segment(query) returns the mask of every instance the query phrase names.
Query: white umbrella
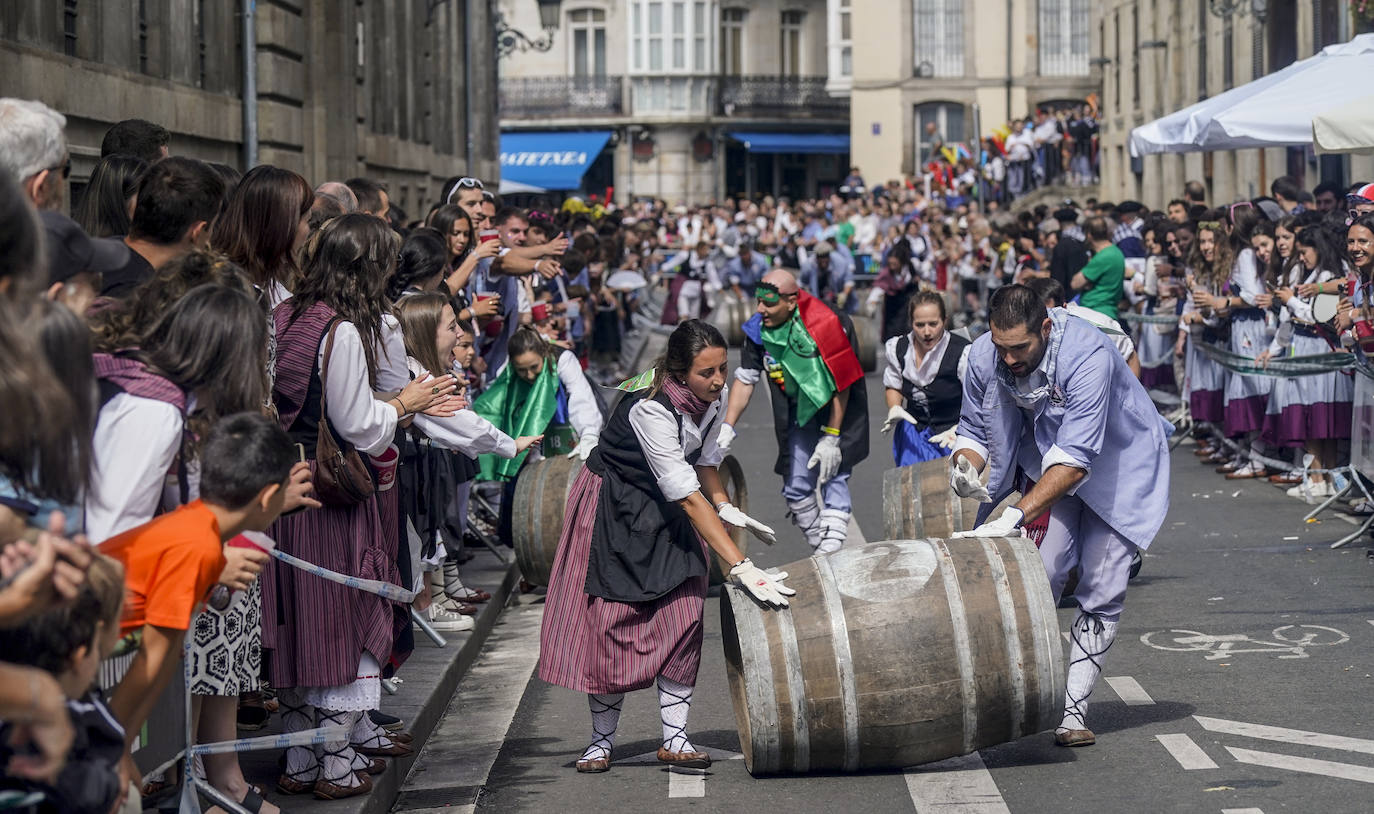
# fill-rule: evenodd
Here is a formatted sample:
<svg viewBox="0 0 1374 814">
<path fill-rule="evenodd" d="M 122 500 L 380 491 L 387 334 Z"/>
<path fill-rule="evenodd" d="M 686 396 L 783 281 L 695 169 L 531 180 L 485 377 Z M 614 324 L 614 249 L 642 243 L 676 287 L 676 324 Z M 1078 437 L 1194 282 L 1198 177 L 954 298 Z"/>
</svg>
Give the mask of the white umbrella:
<svg viewBox="0 0 1374 814">
<path fill-rule="evenodd" d="M 604 283 L 606 287 L 615 290 L 636 290 L 647 286 L 648 282 L 642 275 L 635 271 L 627 269 L 622 269 L 611 274 Z"/>
<path fill-rule="evenodd" d="M 1311 125 L 1314 147 L 1318 153 L 1354 153 L 1369 154 L 1374 153 L 1374 95 L 1362 97 L 1315 115 Z"/>
<path fill-rule="evenodd" d="M 1133 156 L 1157 153 L 1172 153 L 1309 144 L 1312 140 L 1309 124 L 1313 115 L 1344 99 L 1356 78 L 1374 74 L 1374 34 L 1363 34 L 1346 43 L 1329 46 L 1314 56 L 1131 130 L 1130 147 Z"/>
</svg>

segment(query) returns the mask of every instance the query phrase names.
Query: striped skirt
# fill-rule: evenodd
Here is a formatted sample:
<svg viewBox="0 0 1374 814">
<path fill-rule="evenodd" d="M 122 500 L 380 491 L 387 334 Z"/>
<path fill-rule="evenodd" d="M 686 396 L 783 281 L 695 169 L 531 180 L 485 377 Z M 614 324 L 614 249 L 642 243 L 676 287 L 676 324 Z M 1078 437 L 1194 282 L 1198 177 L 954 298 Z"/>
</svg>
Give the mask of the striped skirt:
<svg viewBox="0 0 1374 814">
<path fill-rule="evenodd" d="M 1186 361 L 1187 365 L 1187 385 L 1191 416 L 1194 421 L 1220 423 L 1223 417 L 1223 392 L 1225 384 L 1225 370 L 1199 349 L 1199 344 L 1205 341 L 1199 336 L 1190 335 L 1187 341 Z"/>
<path fill-rule="evenodd" d="M 1354 382 L 1352 376 L 1339 372 L 1276 379 L 1268 402 L 1262 438 L 1268 443 L 1300 448 L 1307 440 L 1349 439 L 1351 431 Z M 1324 354 L 1330 352 L 1330 346 L 1321 337 L 1294 332 L 1291 350 L 1293 356 Z"/>
<path fill-rule="evenodd" d="M 563 529 L 550 579 L 540 639 L 539 677 L 547 682 L 581 692 L 600 694 L 621 693 L 651 687 L 659 674 L 689 687 L 696 684 L 703 638 L 703 613 L 708 577 L 693 577 L 659 599 L 638 603 L 617 602 L 588 595 L 584 589 L 601 479 L 585 467 L 576 479 L 569 495 Z"/>
<path fill-rule="evenodd" d="M 273 559 L 263 571 L 262 643 L 272 685 L 277 688 L 308 687 L 334 687 L 355 682 L 361 653 L 369 653 L 378 663 L 385 664 L 391 654 L 393 639 L 392 603 L 373 594 L 328 581 Z M 396 566 L 396 527 L 382 527 L 375 495 L 349 508 L 328 506 L 280 518 L 268 531 L 283 552 L 342 574 L 402 584 Z"/>
<path fill-rule="evenodd" d="M 1236 436 L 1263 429 L 1265 412 L 1274 380 L 1270 377 L 1233 374 L 1226 379 L 1224 398 L 1224 428 L 1227 436 Z M 1269 339 L 1264 319 L 1237 318 L 1232 320 L 1230 350 L 1237 355 L 1253 358 L 1269 347 Z"/>
</svg>

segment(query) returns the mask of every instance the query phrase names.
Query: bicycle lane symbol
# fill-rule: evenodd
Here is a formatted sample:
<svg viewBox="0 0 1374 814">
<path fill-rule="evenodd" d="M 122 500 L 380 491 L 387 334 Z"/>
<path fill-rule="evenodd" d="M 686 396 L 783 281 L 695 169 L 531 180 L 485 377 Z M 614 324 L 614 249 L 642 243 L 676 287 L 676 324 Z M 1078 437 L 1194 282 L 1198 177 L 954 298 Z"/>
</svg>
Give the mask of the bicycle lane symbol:
<svg viewBox="0 0 1374 814">
<path fill-rule="evenodd" d="M 1313 625 L 1285 625 L 1272 630 L 1273 640 L 1255 638 L 1245 634 L 1209 634 L 1191 630 L 1175 629 L 1147 633 L 1140 636 L 1142 643 L 1155 649 L 1172 652 L 1204 652 L 1206 660 L 1219 660 L 1242 654 L 1267 654 L 1282 659 L 1303 659 L 1309 657 L 1308 648 L 1339 645 L 1349 641 L 1349 635 L 1335 628 Z"/>
</svg>

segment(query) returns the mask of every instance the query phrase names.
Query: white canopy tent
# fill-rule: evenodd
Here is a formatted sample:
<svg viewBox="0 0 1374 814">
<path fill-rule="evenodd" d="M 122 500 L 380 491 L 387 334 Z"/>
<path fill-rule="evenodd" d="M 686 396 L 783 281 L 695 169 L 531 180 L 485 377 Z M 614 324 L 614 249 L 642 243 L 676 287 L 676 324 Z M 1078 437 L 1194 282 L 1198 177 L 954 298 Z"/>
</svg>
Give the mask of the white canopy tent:
<svg viewBox="0 0 1374 814">
<path fill-rule="evenodd" d="M 1312 137 L 1314 147 L 1318 153 L 1345 153 L 1374 154 L 1374 95 L 1366 95 L 1315 115 L 1312 120 Z"/>
<path fill-rule="evenodd" d="M 1374 34 L 1363 34 L 1346 43 L 1329 46 L 1314 56 L 1134 129 L 1129 140 L 1132 156 L 1152 154 L 1308 145 L 1313 141 L 1311 122 L 1315 116 L 1346 101 L 1353 85 L 1374 74 Z"/>
</svg>

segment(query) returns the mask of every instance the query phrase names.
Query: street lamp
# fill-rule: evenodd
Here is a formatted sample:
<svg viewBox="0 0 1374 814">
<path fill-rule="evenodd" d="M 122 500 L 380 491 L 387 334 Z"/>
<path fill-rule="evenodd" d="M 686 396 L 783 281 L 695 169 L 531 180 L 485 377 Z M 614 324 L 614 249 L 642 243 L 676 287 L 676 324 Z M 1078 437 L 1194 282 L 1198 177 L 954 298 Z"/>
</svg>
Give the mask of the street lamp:
<svg viewBox="0 0 1374 814">
<path fill-rule="evenodd" d="M 506 21 L 503 14 L 498 11 L 496 18 L 496 50 L 498 59 L 515 53 L 527 51 L 548 52 L 553 46 L 555 33 L 559 25 L 562 0 L 536 0 L 541 24 L 544 34 L 537 39 L 532 39 L 521 31 L 510 26 Z"/>
<path fill-rule="evenodd" d="M 1243 12 L 1247 6 L 1262 24 L 1267 16 L 1267 0 L 1208 0 L 1208 9 L 1213 15 L 1223 19 L 1228 19 L 1234 15 Z"/>
</svg>

